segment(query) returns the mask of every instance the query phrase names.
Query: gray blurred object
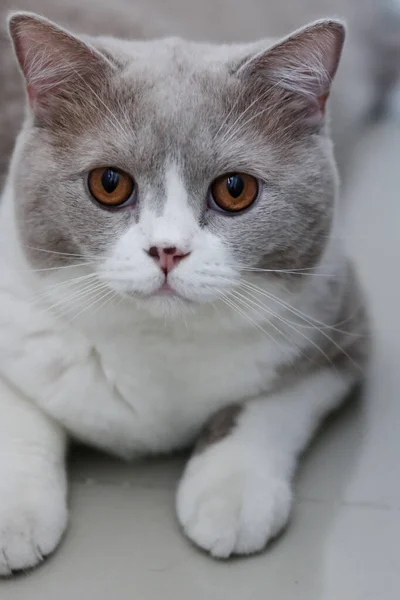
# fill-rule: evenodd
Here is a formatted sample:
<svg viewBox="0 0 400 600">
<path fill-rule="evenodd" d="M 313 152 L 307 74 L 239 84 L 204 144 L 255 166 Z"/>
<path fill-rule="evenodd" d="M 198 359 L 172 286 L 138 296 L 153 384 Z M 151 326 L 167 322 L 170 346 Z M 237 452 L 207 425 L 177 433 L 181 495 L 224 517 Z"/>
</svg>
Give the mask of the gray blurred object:
<svg viewBox="0 0 400 600">
<path fill-rule="evenodd" d="M 399 69 L 400 34 L 400 0 L 281 0 L 277 2 L 269 0 L 115 0 L 111 3 L 101 0 L 1 0 L 0 19 L 3 24 L 0 35 L 0 72 L 2 84 L 0 90 L 0 181 L 4 175 L 15 138 L 22 120 L 24 103 L 22 85 L 5 28 L 6 15 L 12 9 L 23 9 L 39 13 L 79 33 L 112 35 L 127 38 L 144 38 L 176 35 L 190 39 L 224 42 L 247 41 L 284 35 L 311 20 L 325 16 L 338 16 L 346 19 L 349 27 L 344 56 L 338 73 L 332 101 L 333 136 L 336 146 L 336 155 L 341 167 L 347 165 L 350 152 L 366 117 L 383 109 L 387 95 L 393 86 Z"/>
<path fill-rule="evenodd" d="M 373 101 L 372 116 L 379 117 L 383 115 L 390 106 L 396 88 L 400 83 L 400 0 L 364 0 L 366 7 L 366 13 L 367 17 L 364 21 L 360 21 L 361 30 L 366 39 L 369 56 L 369 72 L 372 78 L 376 95 Z"/>
</svg>

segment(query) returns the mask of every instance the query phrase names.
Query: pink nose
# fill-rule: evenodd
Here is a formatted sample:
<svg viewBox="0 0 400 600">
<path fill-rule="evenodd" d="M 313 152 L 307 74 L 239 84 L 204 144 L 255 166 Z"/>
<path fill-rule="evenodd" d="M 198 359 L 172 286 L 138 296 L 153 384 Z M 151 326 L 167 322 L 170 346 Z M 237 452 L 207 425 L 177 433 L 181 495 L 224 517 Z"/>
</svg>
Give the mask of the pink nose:
<svg viewBox="0 0 400 600">
<path fill-rule="evenodd" d="M 152 246 L 148 251 L 148 253 L 159 265 L 162 271 L 167 275 L 172 269 L 176 267 L 179 262 L 191 253 L 185 253 L 175 247 L 160 247 Z"/>
</svg>

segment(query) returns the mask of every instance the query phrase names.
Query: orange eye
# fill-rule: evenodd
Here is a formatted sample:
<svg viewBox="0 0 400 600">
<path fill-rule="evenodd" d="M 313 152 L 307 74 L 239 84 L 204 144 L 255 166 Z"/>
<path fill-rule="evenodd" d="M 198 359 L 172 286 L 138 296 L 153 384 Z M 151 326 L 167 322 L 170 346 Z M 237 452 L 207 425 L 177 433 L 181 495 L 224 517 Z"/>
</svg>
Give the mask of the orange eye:
<svg viewBox="0 0 400 600">
<path fill-rule="evenodd" d="M 258 183 L 256 178 L 247 174 L 241 173 L 232 173 L 234 174 L 223 175 L 214 181 L 211 187 L 211 193 L 214 201 L 220 209 L 229 212 L 239 212 L 249 207 L 256 200 L 258 193 Z"/>
<path fill-rule="evenodd" d="M 96 168 L 90 172 L 88 179 L 88 185 L 90 192 L 96 201 L 103 205 L 111 207 L 117 207 L 125 203 L 131 196 L 135 187 L 134 179 L 126 173 L 115 168 L 110 167 Z"/>
</svg>

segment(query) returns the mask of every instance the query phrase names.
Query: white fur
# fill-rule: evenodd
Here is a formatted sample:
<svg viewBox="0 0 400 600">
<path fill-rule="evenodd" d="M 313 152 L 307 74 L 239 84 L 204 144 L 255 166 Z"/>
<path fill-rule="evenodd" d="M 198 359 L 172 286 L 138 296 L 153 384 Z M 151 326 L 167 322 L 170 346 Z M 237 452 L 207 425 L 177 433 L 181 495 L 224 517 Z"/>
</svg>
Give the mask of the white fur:
<svg viewBox="0 0 400 600">
<path fill-rule="evenodd" d="M 195 311 L 176 312 L 174 319 L 164 319 L 167 301 L 179 305 L 178 298 L 139 303 L 128 297 L 86 310 L 92 300 L 71 294 L 66 282 L 72 277 L 87 274 L 84 268 L 67 268 L 48 273 L 45 278 L 30 269 L 22 253 L 14 219 L 12 188 L 6 188 L 0 207 L 0 232 L 2 255 L 0 266 L 0 373 L 1 377 L 0 468 L 0 573 L 32 565 L 56 546 L 66 525 L 64 454 L 65 431 L 72 437 L 129 459 L 139 453 L 171 451 L 193 442 L 207 419 L 220 408 L 244 399 L 251 399 L 233 435 L 190 461 L 178 493 L 178 516 L 190 538 L 217 556 L 258 550 L 287 522 L 290 506 L 290 479 L 298 452 L 303 447 L 320 417 L 334 406 L 349 383 L 332 372 L 322 373 L 273 398 L 264 398 L 276 380 L 276 368 L 309 344 L 303 336 L 280 337 L 262 312 L 250 322 L 221 302 L 200 304 L 213 295 L 216 300 L 225 286 L 223 279 L 236 277 L 227 252 L 216 237 L 199 229 L 185 207 L 185 190 L 175 170 L 168 173 L 168 199 L 164 215 L 148 214 L 118 241 L 99 272 L 107 285 L 124 292 L 135 291 L 150 293 L 163 282 L 157 266 L 144 251 L 153 244 L 169 243 L 192 253 L 172 273 L 171 283 L 185 298 L 199 301 Z M 324 293 L 326 278 L 310 277 L 307 289 L 289 300 L 308 314 L 316 291 Z M 285 315 L 284 308 L 273 304 L 274 312 Z M 273 293 L 286 297 L 277 283 Z M 329 268 L 329 248 L 322 268 Z"/>
<path fill-rule="evenodd" d="M 250 401 L 231 434 L 220 442 L 213 445 L 189 461 L 179 487 L 177 497 L 178 518 L 188 536 L 201 547 L 220 559 L 234 554 L 249 554 L 258 551 L 286 525 L 290 512 L 292 496 L 291 491 L 291 481 L 297 457 L 308 441 L 324 411 L 334 408 L 341 400 L 350 383 L 343 376 L 330 369 L 312 375 L 296 385 L 276 394 Z"/>
<path fill-rule="evenodd" d="M 0 427 L 0 575 L 10 575 L 12 570 L 33 566 L 54 550 L 64 532 L 67 522 L 66 492 L 67 488 L 65 471 L 63 467 L 63 458 L 65 447 L 65 432 L 34 405 L 22 397 L 0 380 L 0 410 L 1 414 Z"/>
</svg>

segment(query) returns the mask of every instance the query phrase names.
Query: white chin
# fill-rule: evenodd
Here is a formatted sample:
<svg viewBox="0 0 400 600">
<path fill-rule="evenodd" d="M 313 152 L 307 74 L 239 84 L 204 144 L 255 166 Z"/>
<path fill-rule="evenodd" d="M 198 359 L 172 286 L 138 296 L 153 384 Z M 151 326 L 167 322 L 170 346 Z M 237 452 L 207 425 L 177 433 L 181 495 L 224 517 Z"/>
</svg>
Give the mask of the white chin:
<svg viewBox="0 0 400 600">
<path fill-rule="evenodd" d="M 146 309 L 153 317 L 163 317 L 176 318 L 182 315 L 183 311 L 185 313 L 192 311 L 195 305 L 195 303 L 175 295 L 157 295 L 136 299 L 140 307 Z"/>
</svg>

